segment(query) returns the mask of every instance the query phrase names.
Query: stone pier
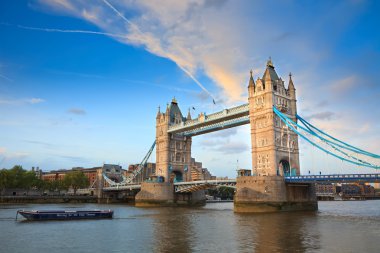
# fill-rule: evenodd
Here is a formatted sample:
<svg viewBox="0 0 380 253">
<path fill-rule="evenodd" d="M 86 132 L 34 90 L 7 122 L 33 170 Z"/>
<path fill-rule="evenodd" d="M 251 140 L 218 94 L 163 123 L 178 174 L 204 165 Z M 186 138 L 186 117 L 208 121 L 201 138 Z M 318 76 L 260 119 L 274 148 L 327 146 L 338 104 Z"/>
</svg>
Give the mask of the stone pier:
<svg viewBox="0 0 380 253">
<path fill-rule="evenodd" d="M 160 183 L 144 182 L 141 186 L 141 191 L 136 195 L 135 200 L 135 205 L 139 207 L 148 207 L 171 206 L 185 206 L 204 205 L 206 200 L 204 192 L 200 191 L 191 193 L 175 193 L 173 183 L 166 183 L 164 182 Z"/>
<path fill-rule="evenodd" d="M 266 212 L 289 211 L 310 211 L 317 210 L 318 208 L 314 184 L 305 184 L 285 183 L 283 176 L 245 176 L 237 178 L 237 188 L 234 200 L 234 212 Z"/>
</svg>

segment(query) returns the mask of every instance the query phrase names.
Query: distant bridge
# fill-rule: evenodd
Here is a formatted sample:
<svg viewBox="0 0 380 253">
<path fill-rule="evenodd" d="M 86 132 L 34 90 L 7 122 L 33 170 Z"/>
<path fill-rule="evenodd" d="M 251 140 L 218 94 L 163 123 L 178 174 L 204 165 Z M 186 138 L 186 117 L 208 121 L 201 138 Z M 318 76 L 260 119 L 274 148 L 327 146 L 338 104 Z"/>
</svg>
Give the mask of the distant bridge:
<svg viewBox="0 0 380 253">
<path fill-rule="evenodd" d="M 373 174 L 344 174 L 322 175 L 313 175 L 293 176 L 285 177 L 285 181 L 288 182 L 298 182 L 302 183 L 311 182 L 334 182 L 338 183 L 355 182 L 364 182 L 371 183 L 380 182 L 380 174 L 375 174 L 371 173 Z"/>
</svg>

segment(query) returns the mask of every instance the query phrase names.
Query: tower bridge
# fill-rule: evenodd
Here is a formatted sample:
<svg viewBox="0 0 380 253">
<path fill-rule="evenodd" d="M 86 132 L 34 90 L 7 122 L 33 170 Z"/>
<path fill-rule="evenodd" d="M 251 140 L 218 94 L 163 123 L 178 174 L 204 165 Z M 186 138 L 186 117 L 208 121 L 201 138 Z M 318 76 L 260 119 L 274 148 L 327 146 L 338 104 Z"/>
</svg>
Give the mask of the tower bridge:
<svg viewBox="0 0 380 253">
<path fill-rule="evenodd" d="M 336 139 L 307 122 L 297 114 L 296 97 L 296 91 L 291 75 L 287 84 L 277 75 L 273 62 L 269 60 L 262 78 L 253 79 L 252 70 L 248 86 L 248 103 L 210 114 L 200 113 L 197 118 L 191 119 L 190 110 L 185 118 L 178 105 L 177 99 L 173 99 L 163 112 L 159 109 L 156 116 L 156 138 L 154 143 L 138 169 L 142 169 L 156 145 L 156 175 L 159 180 L 137 184 L 131 183 L 135 175 L 119 184 L 112 184 L 103 191 L 140 190 L 135 197 L 137 206 L 192 204 L 202 203 L 205 199 L 203 189 L 221 186 L 234 187 L 236 191 L 234 202 L 234 211 L 239 212 L 255 212 L 301 210 L 317 210 L 317 204 L 314 183 L 318 181 L 323 181 L 345 182 L 351 180 L 379 180 L 379 174 L 372 174 L 360 176 L 352 175 L 334 175 L 300 176 L 300 170 L 298 136 L 325 152 L 339 159 L 361 166 L 378 169 L 380 167 L 371 161 L 365 160 L 361 156 L 379 160 L 379 156 L 354 147 Z M 191 157 L 192 137 L 237 126 L 250 124 L 251 148 L 251 159 L 253 176 L 243 176 L 230 180 L 224 180 L 191 181 Z"/>
</svg>

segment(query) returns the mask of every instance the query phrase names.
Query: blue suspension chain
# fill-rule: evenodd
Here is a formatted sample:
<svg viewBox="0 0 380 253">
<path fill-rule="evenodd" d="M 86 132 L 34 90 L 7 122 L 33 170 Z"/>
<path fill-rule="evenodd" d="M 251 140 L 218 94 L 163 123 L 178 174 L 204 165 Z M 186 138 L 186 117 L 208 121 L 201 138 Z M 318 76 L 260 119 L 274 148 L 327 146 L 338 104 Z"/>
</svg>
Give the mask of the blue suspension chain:
<svg viewBox="0 0 380 253">
<path fill-rule="evenodd" d="M 304 128 L 305 127 L 300 126 L 288 118 L 284 115 L 275 107 L 272 108 L 275 113 L 288 127 L 302 138 L 308 142 L 312 145 L 323 151 L 328 154 L 329 154 L 343 161 L 345 161 L 359 166 L 363 166 L 372 168 L 376 169 L 380 169 L 380 166 L 378 166 L 370 164 L 363 164 L 363 162 L 356 162 L 335 154 L 329 151 L 315 143 L 298 131 L 294 126 L 296 126 L 300 128 L 309 133 L 311 133 Z"/>
<path fill-rule="evenodd" d="M 380 155 L 374 154 L 361 149 L 353 146 L 349 144 L 339 140 L 317 128 L 297 114 L 296 117 L 309 129 L 310 129 L 309 127 L 313 128 L 315 130 L 321 134 L 322 134 L 344 145 L 348 147 L 343 147 L 343 146 L 336 144 L 339 146 L 343 148 L 345 148 L 354 152 L 358 153 L 375 158 L 380 158 Z"/>
<path fill-rule="evenodd" d="M 346 156 L 346 157 L 350 157 L 352 159 L 357 161 L 363 165 L 364 166 L 368 165 L 372 165 L 371 163 L 364 161 L 353 156 L 336 147 L 337 146 L 351 151 L 355 153 L 359 153 L 357 151 L 347 147 L 341 145 L 331 141 L 319 135 L 312 130 L 306 125 L 306 128 L 296 123 L 295 123 L 285 116 L 285 115 L 278 111 L 283 117 L 286 121 L 291 122 L 299 128 L 303 130 L 313 136 L 318 138 L 328 145 L 336 151 Z"/>
</svg>

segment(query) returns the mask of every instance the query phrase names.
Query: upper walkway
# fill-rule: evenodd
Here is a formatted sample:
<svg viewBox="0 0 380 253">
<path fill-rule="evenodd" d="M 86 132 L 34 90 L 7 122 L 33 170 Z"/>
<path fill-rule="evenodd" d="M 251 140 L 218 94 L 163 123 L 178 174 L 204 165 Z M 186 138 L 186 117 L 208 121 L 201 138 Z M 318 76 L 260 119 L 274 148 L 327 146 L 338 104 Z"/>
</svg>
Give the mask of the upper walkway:
<svg viewBox="0 0 380 253">
<path fill-rule="evenodd" d="M 249 123 L 249 103 L 227 109 L 208 115 L 201 113 L 197 118 L 169 126 L 168 133 L 181 133 L 186 136 L 193 136 L 207 133 L 220 130 L 221 129 L 225 129 L 242 125 Z"/>
</svg>

